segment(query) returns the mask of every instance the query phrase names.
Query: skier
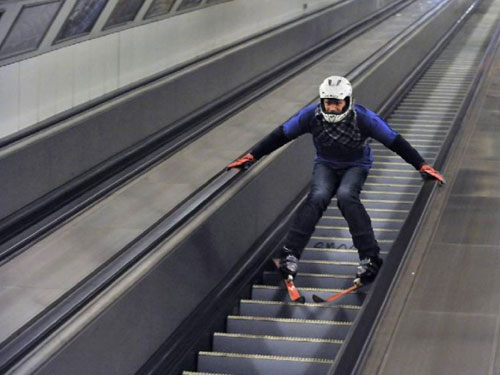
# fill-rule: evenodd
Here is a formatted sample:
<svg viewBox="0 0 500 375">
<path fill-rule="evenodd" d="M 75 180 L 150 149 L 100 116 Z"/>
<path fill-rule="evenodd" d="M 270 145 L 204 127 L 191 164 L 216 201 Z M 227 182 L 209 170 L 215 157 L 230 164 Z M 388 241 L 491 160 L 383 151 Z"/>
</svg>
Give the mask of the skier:
<svg viewBox="0 0 500 375">
<path fill-rule="evenodd" d="M 346 220 L 352 237 L 354 246 L 358 251 L 360 262 L 356 276 L 363 284 L 373 282 L 383 263 L 379 255 L 380 249 L 374 234 L 370 218 L 360 200 L 360 194 L 373 160 L 372 150 L 369 145 L 370 138 L 377 140 L 396 153 L 421 173 L 422 177 L 435 179 L 441 184 L 446 183 L 439 172 L 425 162 L 421 155 L 399 134 L 392 129 L 378 115 L 361 105 L 354 103 L 351 84 L 346 78 L 338 76 L 330 76 L 323 81 L 319 88 L 320 103 L 306 106 L 284 124 L 279 126 L 254 147 L 249 153 L 228 165 L 228 168 L 247 168 L 257 160 L 305 133 L 311 133 L 316 150 L 311 189 L 306 199 L 295 214 L 291 228 L 287 234 L 280 256 L 280 270 L 285 279 L 290 275 L 294 277 L 297 272 L 299 259 L 316 225 L 332 198 L 336 193 L 338 207 Z"/>
</svg>

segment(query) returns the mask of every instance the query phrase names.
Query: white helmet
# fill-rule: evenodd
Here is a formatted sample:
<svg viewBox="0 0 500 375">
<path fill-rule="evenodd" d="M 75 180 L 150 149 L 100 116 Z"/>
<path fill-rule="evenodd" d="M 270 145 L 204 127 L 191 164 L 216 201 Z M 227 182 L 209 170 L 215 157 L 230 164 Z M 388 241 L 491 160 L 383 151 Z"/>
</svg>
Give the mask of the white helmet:
<svg viewBox="0 0 500 375">
<path fill-rule="evenodd" d="M 319 87 L 319 91 L 321 112 L 325 120 L 331 123 L 336 123 L 344 119 L 352 109 L 353 105 L 352 94 L 352 87 L 350 82 L 346 78 L 339 76 L 331 76 L 326 78 Z M 342 113 L 338 114 L 331 113 L 327 113 L 322 102 L 327 98 L 342 100 L 346 100 L 347 104 Z"/>
</svg>

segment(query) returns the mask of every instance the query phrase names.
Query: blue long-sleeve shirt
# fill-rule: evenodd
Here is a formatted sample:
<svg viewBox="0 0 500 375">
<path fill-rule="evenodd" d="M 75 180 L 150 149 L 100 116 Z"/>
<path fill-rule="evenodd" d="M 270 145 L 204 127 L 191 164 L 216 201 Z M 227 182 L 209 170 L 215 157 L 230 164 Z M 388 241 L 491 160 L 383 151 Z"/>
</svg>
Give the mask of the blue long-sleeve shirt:
<svg viewBox="0 0 500 375">
<path fill-rule="evenodd" d="M 257 159 L 271 152 L 285 144 L 302 135 L 308 133 L 312 134 L 316 152 L 315 162 L 326 163 L 336 169 L 342 169 L 355 166 L 360 166 L 369 169 L 373 162 L 373 155 L 369 142 L 362 143 L 360 147 L 354 148 L 346 146 L 332 138 L 325 129 L 321 119 L 316 116 L 317 103 L 304 108 L 262 140 L 251 152 Z M 415 149 L 375 113 L 361 105 L 355 104 L 354 109 L 356 113 L 356 124 L 363 139 L 373 138 L 399 154 L 405 160 L 418 169 L 425 161 Z M 326 126 L 335 126 L 335 124 L 326 124 Z"/>
</svg>

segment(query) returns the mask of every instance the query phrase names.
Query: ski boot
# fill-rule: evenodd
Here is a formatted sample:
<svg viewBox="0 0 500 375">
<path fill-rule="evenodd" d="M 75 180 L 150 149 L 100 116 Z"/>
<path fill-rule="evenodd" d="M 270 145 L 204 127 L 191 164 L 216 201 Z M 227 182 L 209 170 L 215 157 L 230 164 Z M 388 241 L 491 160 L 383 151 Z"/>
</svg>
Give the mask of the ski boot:
<svg viewBox="0 0 500 375">
<path fill-rule="evenodd" d="M 287 280 L 289 279 L 289 276 L 291 276 L 293 281 L 298 269 L 298 259 L 289 248 L 283 247 L 281 254 L 279 265 L 279 269 L 284 279 Z"/>
<path fill-rule="evenodd" d="M 382 267 L 383 261 L 380 257 L 376 256 L 372 257 L 363 258 L 360 262 L 360 264 L 357 269 L 356 279 L 360 279 L 359 280 L 363 286 L 364 285 L 373 282 L 377 275 L 381 267 Z"/>
<path fill-rule="evenodd" d="M 292 251 L 284 247 L 281 252 L 281 256 L 279 260 L 276 258 L 275 263 L 279 270 L 282 276 L 284 284 L 288 292 L 290 298 L 292 302 L 305 303 L 305 297 L 300 294 L 294 283 L 294 278 L 297 272 L 298 266 L 298 258 L 294 255 Z"/>
</svg>

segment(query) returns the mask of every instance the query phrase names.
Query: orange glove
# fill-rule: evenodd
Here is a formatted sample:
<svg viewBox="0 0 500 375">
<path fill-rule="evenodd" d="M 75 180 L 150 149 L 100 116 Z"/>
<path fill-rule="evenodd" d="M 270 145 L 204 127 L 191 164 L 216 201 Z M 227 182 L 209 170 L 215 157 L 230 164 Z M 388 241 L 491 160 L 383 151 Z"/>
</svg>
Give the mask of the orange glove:
<svg viewBox="0 0 500 375">
<path fill-rule="evenodd" d="M 431 166 L 427 164 L 423 164 L 420 169 L 419 171 L 423 179 L 433 179 L 437 180 L 440 185 L 442 184 L 446 184 L 446 181 L 442 175 Z"/>
<path fill-rule="evenodd" d="M 227 166 L 227 169 L 237 168 L 248 169 L 256 160 L 252 154 L 249 153 L 244 156 L 231 163 Z"/>
</svg>

